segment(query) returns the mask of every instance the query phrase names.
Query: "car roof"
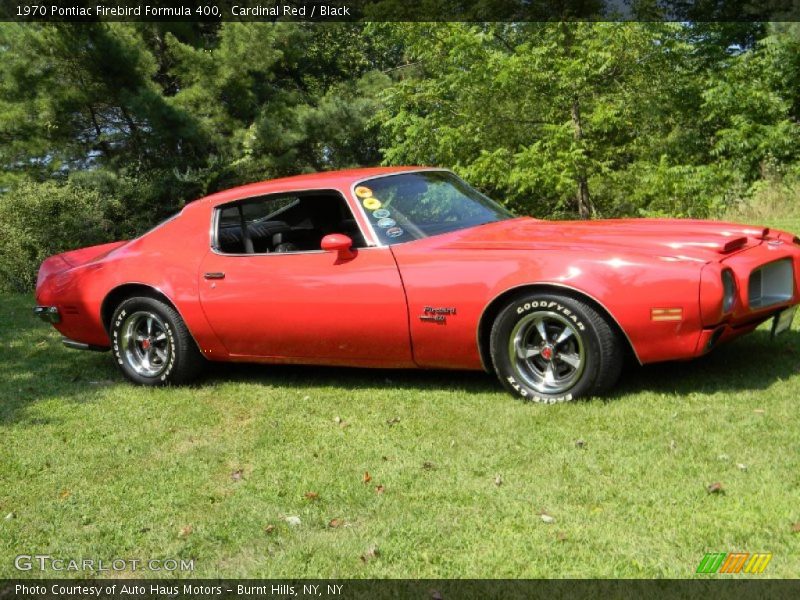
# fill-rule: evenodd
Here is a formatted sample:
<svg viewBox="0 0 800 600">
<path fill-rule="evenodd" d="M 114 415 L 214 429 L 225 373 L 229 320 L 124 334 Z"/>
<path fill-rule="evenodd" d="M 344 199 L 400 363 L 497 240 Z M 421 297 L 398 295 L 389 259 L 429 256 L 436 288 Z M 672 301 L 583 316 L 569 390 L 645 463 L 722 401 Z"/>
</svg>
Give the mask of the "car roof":
<svg viewBox="0 0 800 600">
<path fill-rule="evenodd" d="M 433 170 L 442 170 L 436 168 L 407 166 L 397 167 L 377 167 L 318 172 L 268 180 L 227 189 L 202 198 L 200 202 L 208 202 L 215 205 L 239 199 L 274 193 L 293 191 L 321 189 L 339 189 L 348 188 L 354 183 L 360 180 L 372 177 L 412 171 Z"/>
</svg>

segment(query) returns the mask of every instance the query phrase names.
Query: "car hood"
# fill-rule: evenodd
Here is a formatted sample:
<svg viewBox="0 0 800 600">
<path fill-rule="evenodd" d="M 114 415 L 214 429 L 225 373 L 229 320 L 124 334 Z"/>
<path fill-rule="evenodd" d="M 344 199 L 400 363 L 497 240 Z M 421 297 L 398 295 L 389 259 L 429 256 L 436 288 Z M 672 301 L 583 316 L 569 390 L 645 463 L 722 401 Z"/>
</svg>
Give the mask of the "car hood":
<svg viewBox="0 0 800 600">
<path fill-rule="evenodd" d="M 444 246 L 450 248 L 528 250 L 560 250 L 620 252 L 707 262 L 721 259 L 726 255 L 760 244 L 770 230 L 765 228 L 713 221 L 674 219 L 619 219 L 580 221 L 546 221 L 529 218 L 519 218 L 488 224 L 459 231 Z"/>
</svg>

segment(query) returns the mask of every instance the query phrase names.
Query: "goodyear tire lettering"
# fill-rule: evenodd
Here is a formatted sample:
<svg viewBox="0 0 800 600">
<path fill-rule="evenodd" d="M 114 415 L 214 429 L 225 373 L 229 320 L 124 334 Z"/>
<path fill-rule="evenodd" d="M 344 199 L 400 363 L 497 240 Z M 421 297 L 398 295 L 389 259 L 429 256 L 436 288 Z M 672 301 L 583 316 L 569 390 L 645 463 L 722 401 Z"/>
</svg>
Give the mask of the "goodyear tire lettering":
<svg viewBox="0 0 800 600">
<path fill-rule="evenodd" d="M 580 331 L 585 331 L 586 327 L 582 320 L 579 319 L 571 310 L 555 301 L 546 302 L 534 301 L 530 301 L 517 306 L 516 312 L 519 316 L 531 310 L 541 308 L 546 308 L 558 312 L 573 322 Z"/>
</svg>

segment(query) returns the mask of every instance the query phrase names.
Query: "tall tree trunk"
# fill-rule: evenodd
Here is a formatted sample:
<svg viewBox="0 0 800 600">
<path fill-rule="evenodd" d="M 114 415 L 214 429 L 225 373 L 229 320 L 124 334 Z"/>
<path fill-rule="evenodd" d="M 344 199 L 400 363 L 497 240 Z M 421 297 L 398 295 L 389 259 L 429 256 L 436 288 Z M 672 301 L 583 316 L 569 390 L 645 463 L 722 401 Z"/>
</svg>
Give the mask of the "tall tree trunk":
<svg viewBox="0 0 800 600">
<path fill-rule="evenodd" d="M 91 103 L 88 107 L 88 111 L 95 131 L 97 144 L 105 155 L 107 159 L 111 158 L 112 153 L 110 145 L 107 140 L 103 140 L 103 132 L 98 122 L 96 113 Z"/>
<path fill-rule="evenodd" d="M 134 146 L 139 156 L 139 160 L 142 160 L 148 154 L 141 141 L 138 128 L 133 119 L 120 100 L 119 107 L 121 112 L 131 134 Z"/>
<path fill-rule="evenodd" d="M 578 186 L 576 194 L 576 202 L 579 214 L 582 219 L 588 219 L 592 217 L 594 213 L 594 209 L 589 192 L 588 182 L 585 170 L 583 166 L 579 165 L 577 171 L 577 182 Z M 574 132 L 574 139 L 579 145 L 583 137 L 579 100 L 576 94 L 573 98 L 571 109 L 571 114 Z"/>
</svg>

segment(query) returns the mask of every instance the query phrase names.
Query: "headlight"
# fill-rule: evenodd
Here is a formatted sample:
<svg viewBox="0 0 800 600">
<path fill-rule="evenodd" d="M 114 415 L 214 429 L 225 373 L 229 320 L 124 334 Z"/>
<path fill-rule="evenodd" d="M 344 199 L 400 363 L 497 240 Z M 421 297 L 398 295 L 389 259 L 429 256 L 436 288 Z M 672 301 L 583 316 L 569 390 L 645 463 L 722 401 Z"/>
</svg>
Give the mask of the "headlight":
<svg viewBox="0 0 800 600">
<path fill-rule="evenodd" d="M 731 270 L 724 270 L 722 273 L 723 295 L 723 312 L 726 313 L 730 312 L 733 308 L 735 302 L 736 290 L 736 286 L 733 274 Z"/>
</svg>

